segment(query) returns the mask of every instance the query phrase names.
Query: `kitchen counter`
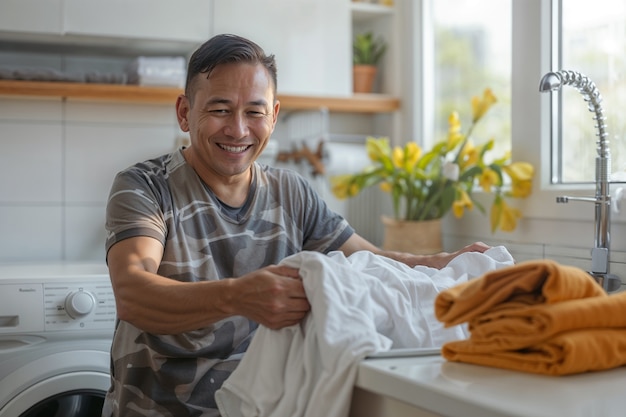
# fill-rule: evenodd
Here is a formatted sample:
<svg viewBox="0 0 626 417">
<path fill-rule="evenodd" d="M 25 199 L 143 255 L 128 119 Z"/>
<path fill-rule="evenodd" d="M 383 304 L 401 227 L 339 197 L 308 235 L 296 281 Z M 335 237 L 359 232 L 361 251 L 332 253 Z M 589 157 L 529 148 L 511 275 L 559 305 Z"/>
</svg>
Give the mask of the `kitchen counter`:
<svg viewBox="0 0 626 417">
<path fill-rule="evenodd" d="M 366 359 L 360 364 L 352 404 L 350 417 L 394 416 L 431 417 L 435 416 L 458 417 L 555 417 L 561 416 L 576 417 L 620 417 L 626 414 L 626 366 L 606 371 L 563 376 L 548 376 L 447 361 L 439 355 L 413 357 Z"/>
</svg>

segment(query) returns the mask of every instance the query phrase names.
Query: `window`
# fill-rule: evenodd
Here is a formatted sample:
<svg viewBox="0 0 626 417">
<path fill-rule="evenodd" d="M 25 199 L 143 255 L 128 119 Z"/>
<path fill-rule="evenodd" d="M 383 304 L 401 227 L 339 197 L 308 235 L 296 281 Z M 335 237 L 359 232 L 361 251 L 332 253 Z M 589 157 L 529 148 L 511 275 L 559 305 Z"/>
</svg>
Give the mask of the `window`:
<svg viewBox="0 0 626 417">
<path fill-rule="evenodd" d="M 468 128 L 471 118 L 470 100 L 472 96 L 482 96 L 484 88 L 490 88 L 499 100 L 477 127 L 473 135 L 476 142 L 482 142 L 494 137 L 498 156 L 511 148 L 511 0 L 437 0 L 432 2 L 434 42 L 433 52 L 434 78 L 434 127 L 436 140 L 446 137 L 448 124 L 448 116 L 453 109 L 459 112 L 464 129 Z"/>
<path fill-rule="evenodd" d="M 553 65 L 553 69 L 573 70 L 588 76 L 595 84 L 603 98 L 602 105 L 606 119 L 609 145 L 611 153 L 613 180 L 626 181 L 626 119 L 623 115 L 623 110 L 626 106 L 626 17 L 626 3 L 622 0 L 595 0 L 592 4 L 585 0 L 554 1 L 555 12 L 561 9 L 561 34 L 556 24 L 553 28 L 553 48 L 560 48 L 560 64 Z M 595 122 L 582 97 L 574 87 L 566 86 L 561 89 L 560 116 L 558 133 L 553 137 L 553 150 L 559 157 L 554 159 L 553 176 L 552 182 L 559 183 L 594 182 L 595 178 L 596 134 Z"/>
<path fill-rule="evenodd" d="M 433 92 L 435 140 L 445 137 L 448 113 L 455 109 L 460 111 L 464 127 L 468 124 L 467 106 L 471 96 L 480 94 L 485 87 L 490 87 L 498 98 L 498 103 L 474 133 L 477 138 L 495 137 L 498 154 L 511 147 L 511 87 L 514 81 L 511 77 L 511 34 L 513 21 L 511 0 L 430 0 L 433 17 L 433 65 L 434 85 Z M 602 95 L 612 161 L 613 181 L 626 181 L 626 120 L 620 112 L 626 105 L 626 29 L 626 3 L 622 0 L 598 0 L 590 8 L 587 0 L 553 0 L 553 11 L 559 16 L 552 28 L 553 55 L 558 57 L 553 63 L 553 69 L 573 70 L 588 76 L 596 85 Z M 557 134 L 553 136 L 551 183 L 587 183 L 595 181 L 596 129 L 592 114 L 576 89 L 566 85 L 555 97 L 555 103 L 559 104 L 559 116 Z"/>
</svg>

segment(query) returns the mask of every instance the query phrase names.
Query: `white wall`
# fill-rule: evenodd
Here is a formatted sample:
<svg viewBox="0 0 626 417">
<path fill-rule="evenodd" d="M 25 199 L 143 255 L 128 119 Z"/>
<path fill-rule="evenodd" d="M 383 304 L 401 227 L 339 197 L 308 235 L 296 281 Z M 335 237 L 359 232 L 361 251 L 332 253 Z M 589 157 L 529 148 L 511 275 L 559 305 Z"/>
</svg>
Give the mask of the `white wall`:
<svg viewBox="0 0 626 417">
<path fill-rule="evenodd" d="M 110 185 L 115 173 L 131 164 L 172 150 L 179 135 L 173 105 L 141 105 L 49 99 L 45 100 L 1 97 L 0 102 L 0 225 L 0 261 L 104 261 L 104 211 Z"/>
</svg>

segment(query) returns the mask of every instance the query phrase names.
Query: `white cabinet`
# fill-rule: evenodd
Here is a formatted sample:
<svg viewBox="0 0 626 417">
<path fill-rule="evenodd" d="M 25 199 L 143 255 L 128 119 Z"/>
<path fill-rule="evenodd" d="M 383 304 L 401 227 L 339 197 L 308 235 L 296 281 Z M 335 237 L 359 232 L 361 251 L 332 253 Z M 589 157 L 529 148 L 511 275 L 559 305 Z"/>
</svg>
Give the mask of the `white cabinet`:
<svg viewBox="0 0 626 417">
<path fill-rule="evenodd" d="M 63 10 L 64 34 L 75 35 L 88 35 L 118 38 L 157 40 L 188 42 L 203 42 L 208 38 L 210 31 L 210 2 L 206 0 L 90 0 L 65 0 Z"/>
<path fill-rule="evenodd" d="M 183 53 L 193 50 L 196 45 L 207 40 L 211 32 L 211 0 L 17 0 L 0 0 L 0 39 L 7 40 L 33 42 L 43 42 L 50 44 L 106 45 L 116 47 L 122 47 L 128 42 L 144 41 L 152 45 L 161 41 L 164 50 L 174 45 L 180 45 Z"/>
<path fill-rule="evenodd" d="M 0 31 L 4 31 L 16 34 L 21 33 L 28 33 L 45 35 L 62 33 L 62 21 L 61 8 L 62 0 L 0 0 Z"/>
<path fill-rule="evenodd" d="M 350 8 L 350 1 L 344 0 L 215 0 L 213 14 L 213 34 L 224 33 L 234 33 L 256 41 L 267 53 L 275 54 L 278 68 L 278 90 L 280 94 L 347 96 L 352 95 Z"/>
</svg>

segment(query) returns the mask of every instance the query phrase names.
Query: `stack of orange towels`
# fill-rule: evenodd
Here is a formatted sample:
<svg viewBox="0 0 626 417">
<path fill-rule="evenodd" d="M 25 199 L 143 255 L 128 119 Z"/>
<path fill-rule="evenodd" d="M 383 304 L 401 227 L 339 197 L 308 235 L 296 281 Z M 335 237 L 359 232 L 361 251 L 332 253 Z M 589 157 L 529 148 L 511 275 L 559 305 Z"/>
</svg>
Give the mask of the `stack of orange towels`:
<svg viewBox="0 0 626 417">
<path fill-rule="evenodd" d="M 626 364 L 626 291 L 608 295 L 598 283 L 585 271 L 579 268 L 561 265 L 550 259 L 524 262 L 491 272 L 441 292 L 435 300 L 435 315 L 446 327 L 467 323 L 470 334 L 468 339 L 449 342 L 442 347 L 442 356 L 449 360 L 549 375 L 562 375 L 610 369 Z"/>
</svg>

